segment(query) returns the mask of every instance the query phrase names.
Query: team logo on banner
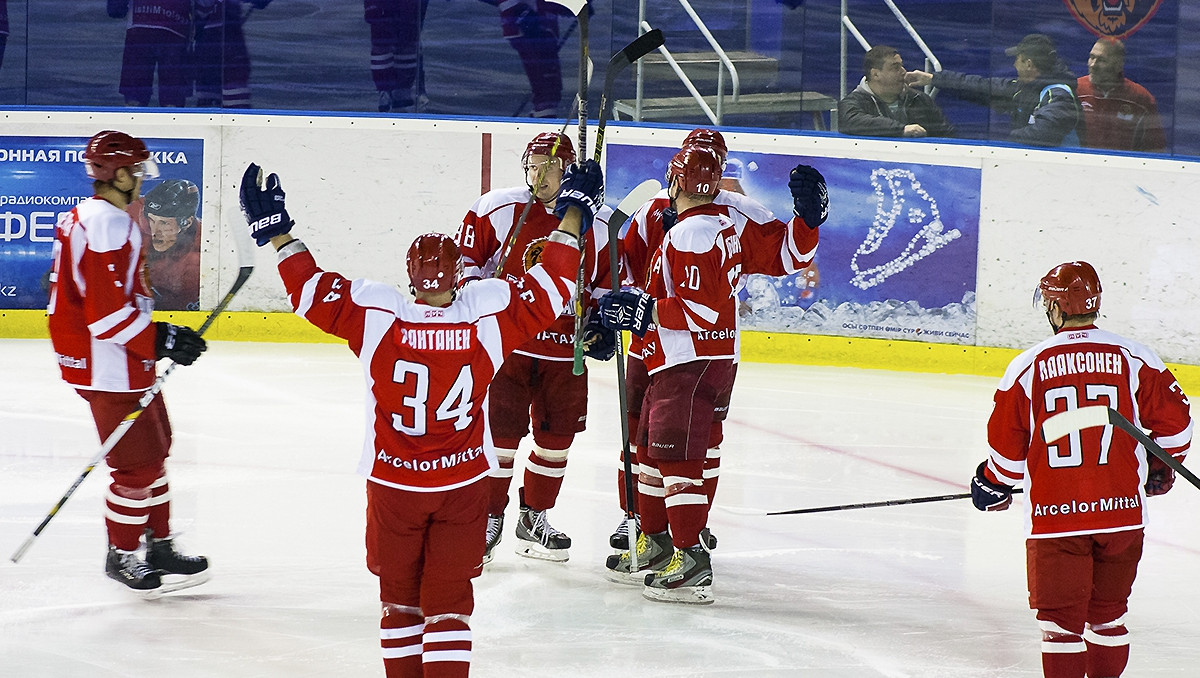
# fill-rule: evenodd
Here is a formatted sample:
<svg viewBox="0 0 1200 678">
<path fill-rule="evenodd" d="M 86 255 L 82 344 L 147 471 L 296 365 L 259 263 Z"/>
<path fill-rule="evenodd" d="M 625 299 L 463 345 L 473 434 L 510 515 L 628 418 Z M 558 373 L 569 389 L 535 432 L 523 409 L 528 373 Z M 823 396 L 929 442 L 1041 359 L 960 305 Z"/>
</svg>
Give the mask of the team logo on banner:
<svg viewBox="0 0 1200 678">
<path fill-rule="evenodd" d="M 1125 38 L 1137 31 L 1152 17 L 1161 4 L 1163 0 L 1063 0 L 1078 21 L 1098 36 L 1110 36 L 1116 38 Z"/>
</svg>

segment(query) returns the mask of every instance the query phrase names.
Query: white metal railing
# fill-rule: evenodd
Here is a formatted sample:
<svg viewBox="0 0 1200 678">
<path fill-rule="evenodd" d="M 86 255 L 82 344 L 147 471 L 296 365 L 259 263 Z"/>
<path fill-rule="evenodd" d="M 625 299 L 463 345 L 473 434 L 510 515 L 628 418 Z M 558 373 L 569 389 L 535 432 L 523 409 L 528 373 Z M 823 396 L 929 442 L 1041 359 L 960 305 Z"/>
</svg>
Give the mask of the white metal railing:
<svg viewBox="0 0 1200 678">
<path fill-rule="evenodd" d="M 725 72 L 728 70 L 731 88 L 730 99 L 732 103 L 737 103 L 740 92 L 740 80 L 735 65 L 687 0 L 677 0 L 717 55 L 719 61 L 717 77 L 716 110 L 709 106 L 691 81 L 665 46 L 657 48 L 666 61 L 713 124 L 719 126 L 723 117 L 725 91 Z M 634 120 L 640 121 L 642 116 L 644 65 L 640 60 L 637 65 L 636 94 L 634 113 Z M 652 30 L 652 26 L 645 20 L 645 12 L 646 0 L 639 0 L 639 14 L 638 18 L 640 34 Z"/>
<path fill-rule="evenodd" d="M 846 77 L 848 70 L 846 33 L 850 33 L 864 50 L 869 50 L 871 45 L 857 29 L 848 15 L 848 0 L 841 0 L 841 38 L 840 45 L 841 53 L 840 66 L 841 70 L 840 85 L 840 98 L 844 98 L 847 93 Z M 890 9 L 901 25 L 921 50 L 925 57 L 925 70 L 942 71 L 942 65 L 938 59 L 893 0 L 882 0 Z M 928 92 L 933 93 L 933 88 L 927 88 Z"/>
</svg>

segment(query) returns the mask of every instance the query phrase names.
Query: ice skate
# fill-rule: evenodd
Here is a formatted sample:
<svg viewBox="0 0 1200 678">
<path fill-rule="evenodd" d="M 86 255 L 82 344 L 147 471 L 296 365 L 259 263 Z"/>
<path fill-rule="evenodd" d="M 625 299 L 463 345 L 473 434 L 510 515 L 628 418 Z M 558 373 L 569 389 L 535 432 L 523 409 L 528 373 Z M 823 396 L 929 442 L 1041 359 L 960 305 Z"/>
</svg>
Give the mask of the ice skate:
<svg viewBox="0 0 1200 678">
<path fill-rule="evenodd" d="M 127 587 L 144 595 L 161 587 L 161 579 L 158 571 L 139 558 L 136 551 L 125 551 L 109 545 L 105 568 L 106 575 L 110 578 L 121 583 Z"/>
<path fill-rule="evenodd" d="M 700 542 L 709 553 L 717 548 L 717 538 L 711 532 L 707 526 L 699 532 Z"/>
<path fill-rule="evenodd" d="M 158 539 L 148 537 L 146 564 L 150 567 L 155 568 L 161 580 L 161 585 L 154 590 L 154 597 L 164 594 L 193 587 L 207 582 L 210 577 L 209 564 L 206 557 L 182 555 L 176 551 L 173 537 Z"/>
<path fill-rule="evenodd" d="M 519 519 L 515 532 L 519 542 L 515 552 L 519 555 L 530 558 L 560 562 L 566 562 L 569 558 L 568 550 L 571 545 L 570 537 L 551 526 L 548 521 L 545 510 L 537 511 L 522 505 Z"/>
<path fill-rule="evenodd" d="M 710 556 L 703 546 L 699 545 L 676 551 L 667 566 L 662 570 L 647 574 L 644 581 L 643 597 L 654 601 L 690 604 L 712 604 L 715 600 L 711 589 L 713 578 Z"/>
<path fill-rule="evenodd" d="M 503 513 L 495 515 L 489 514 L 487 520 L 485 553 L 482 560 L 482 564 L 486 565 L 492 561 L 494 556 L 493 551 L 496 546 L 501 540 L 504 521 Z"/>
<path fill-rule="evenodd" d="M 610 546 L 617 554 L 628 551 L 628 519 L 623 517 L 620 523 L 609 539 Z M 636 526 L 640 534 L 640 516 L 636 514 L 634 516 Z"/>
<path fill-rule="evenodd" d="M 639 532 L 637 543 L 637 551 L 638 561 L 636 569 L 630 572 L 630 557 L 628 551 L 608 556 L 606 563 L 606 578 L 617 583 L 636 586 L 643 585 L 647 573 L 666 567 L 671 560 L 674 548 L 668 532 L 649 535 Z"/>
</svg>

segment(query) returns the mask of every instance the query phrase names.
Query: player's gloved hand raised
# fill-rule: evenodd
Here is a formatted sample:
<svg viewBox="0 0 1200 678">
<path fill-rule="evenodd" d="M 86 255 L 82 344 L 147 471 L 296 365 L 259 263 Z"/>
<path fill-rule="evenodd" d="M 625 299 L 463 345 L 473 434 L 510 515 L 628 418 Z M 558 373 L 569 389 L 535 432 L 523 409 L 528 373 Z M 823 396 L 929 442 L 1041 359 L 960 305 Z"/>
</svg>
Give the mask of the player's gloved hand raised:
<svg viewBox="0 0 1200 678">
<path fill-rule="evenodd" d="M 974 505 L 979 511 L 998 511 L 1007 509 L 1012 501 L 1012 488 L 1006 485 L 991 482 L 985 475 L 986 462 L 981 462 L 971 483 L 971 498 Z"/>
<path fill-rule="evenodd" d="M 130 0 L 107 0 L 107 13 L 110 18 L 124 18 L 128 11 Z"/>
<path fill-rule="evenodd" d="M 630 330 L 640 337 L 644 336 L 652 320 L 655 299 L 647 293 L 635 287 L 606 293 L 599 301 L 600 322 L 606 327 L 613 330 Z"/>
<path fill-rule="evenodd" d="M 157 322 L 155 347 L 157 359 L 167 358 L 181 365 L 187 366 L 192 364 L 207 348 L 207 343 L 198 333 L 189 327 L 176 325 L 164 322 Z"/>
<path fill-rule="evenodd" d="M 662 226 L 664 233 L 669 231 L 676 223 L 678 218 L 678 214 L 676 209 L 672 207 L 667 207 L 662 210 L 661 215 Z"/>
<path fill-rule="evenodd" d="M 577 207 L 581 213 L 581 236 L 591 228 L 595 213 L 604 205 L 603 173 L 599 163 L 593 160 L 586 160 L 580 165 L 570 165 L 564 172 L 554 210 L 560 220 L 564 218 L 569 207 Z"/>
<path fill-rule="evenodd" d="M 501 9 L 500 13 L 502 22 L 511 26 L 515 26 L 519 32 L 519 36 L 529 39 L 544 38 L 552 38 L 556 37 L 544 23 L 536 8 L 525 2 L 509 3 L 500 2 Z M 505 37 L 513 37 L 511 33 L 506 30 Z"/>
<path fill-rule="evenodd" d="M 1155 456 L 1151 456 L 1149 460 L 1149 468 L 1145 491 L 1148 496 L 1157 496 L 1167 493 L 1173 486 L 1175 479 L 1175 471 Z"/>
<path fill-rule="evenodd" d="M 598 310 L 594 310 L 582 330 L 581 337 L 581 342 L 584 348 L 584 355 L 595 360 L 607 361 L 615 356 L 618 338 L 615 331 L 605 326 L 601 320 Z"/>
<path fill-rule="evenodd" d="M 252 162 L 247 168 L 242 179 L 239 196 L 242 211 L 248 223 L 251 235 L 259 246 L 265 245 L 272 237 L 288 233 L 294 224 L 285 208 L 285 194 L 281 187 L 278 176 L 273 173 L 268 176 L 264 186 L 261 168 Z"/>
<path fill-rule="evenodd" d="M 788 185 L 794 200 L 794 213 L 803 219 L 807 226 L 814 229 L 824 223 L 828 214 L 828 200 L 826 183 L 824 178 L 819 171 L 810 166 L 799 164 L 790 173 Z"/>
</svg>

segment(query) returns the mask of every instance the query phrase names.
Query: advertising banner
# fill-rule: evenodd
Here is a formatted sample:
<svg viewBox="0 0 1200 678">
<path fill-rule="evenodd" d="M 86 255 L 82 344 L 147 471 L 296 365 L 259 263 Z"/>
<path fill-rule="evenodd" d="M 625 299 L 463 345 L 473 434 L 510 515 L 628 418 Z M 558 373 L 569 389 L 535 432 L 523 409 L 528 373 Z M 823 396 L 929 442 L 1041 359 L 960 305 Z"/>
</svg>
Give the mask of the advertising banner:
<svg viewBox="0 0 1200 678">
<path fill-rule="evenodd" d="M 0 138 L 0 309 L 35 309 L 47 306 L 56 225 L 61 215 L 92 195 L 91 183 L 81 159 L 89 138 L 4 136 Z M 203 139 L 144 139 L 161 176 L 144 182 L 141 192 L 154 206 L 145 210 L 146 198 L 139 199 L 127 210 L 142 229 L 147 248 L 147 272 L 158 310 L 193 310 L 198 308 L 199 293 L 201 226 Z"/>
<path fill-rule="evenodd" d="M 792 199 L 787 185 L 790 169 L 800 162 L 816 167 L 828 181 L 829 219 L 820 228 L 820 242 L 813 267 L 787 277 L 746 276 L 741 295 L 743 328 L 753 330 L 973 344 L 976 320 L 975 301 L 981 173 L 979 168 L 730 152 L 722 183 L 757 200 L 785 221 L 792 217 Z M 649 177 L 664 182 L 666 166 L 677 149 L 611 145 L 607 161 L 606 194 L 611 203 L 617 201 L 629 190 Z"/>
</svg>

